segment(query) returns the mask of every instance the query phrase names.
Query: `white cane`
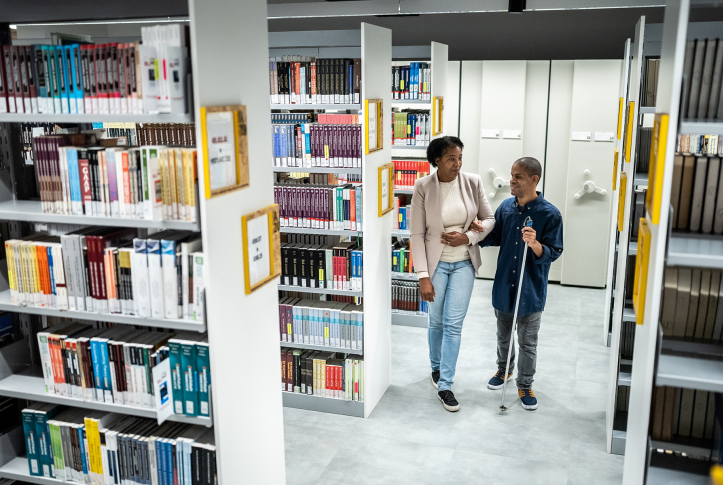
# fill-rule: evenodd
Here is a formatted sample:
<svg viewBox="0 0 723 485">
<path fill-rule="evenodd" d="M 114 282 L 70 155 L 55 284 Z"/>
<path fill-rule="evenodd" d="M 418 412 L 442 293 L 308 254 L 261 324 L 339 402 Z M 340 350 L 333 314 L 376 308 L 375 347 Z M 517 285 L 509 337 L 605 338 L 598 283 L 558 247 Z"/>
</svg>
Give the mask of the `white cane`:
<svg viewBox="0 0 723 485">
<path fill-rule="evenodd" d="M 526 241 L 522 261 L 522 266 L 517 293 L 513 319 L 513 325 L 509 345 L 505 373 L 503 376 L 503 380 L 502 397 L 499 414 L 503 415 L 506 413 L 507 409 L 504 404 L 506 388 L 509 372 L 509 368 L 512 350 L 514 345 L 514 339 L 517 327 L 517 319 L 521 292 L 527 255 L 528 244 Z M 523 223 L 524 227 L 532 227 L 532 219 L 528 216 Z"/>
</svg>

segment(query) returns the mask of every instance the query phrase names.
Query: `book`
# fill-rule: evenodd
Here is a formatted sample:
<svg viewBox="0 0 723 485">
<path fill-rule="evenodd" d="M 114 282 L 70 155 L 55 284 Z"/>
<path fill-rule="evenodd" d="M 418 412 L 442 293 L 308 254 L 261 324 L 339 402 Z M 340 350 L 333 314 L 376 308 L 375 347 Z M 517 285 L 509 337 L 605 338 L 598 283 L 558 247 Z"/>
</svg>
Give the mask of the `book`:
<svg viewBox="0 0 723 485">
<path fill-rule="evenodd" d="M 703 204 L 701 230 L 703 233 L 710 234 L 713 229 L 715 210 L 716 195 L 718 190 L 720 170 L 720 158 L 711 156 L 708 160 L 708 169 L 703 200 Z"/>
<path fill-rule="evenodd" d="M 690 87 L 686 119 L 697 119 L 698 101 L 700 96 L 703 71 L 703 66 L 705 55 L 707 41 L 704 39 L 695 40 L 695 51 L 692 63 L 692 70 L 690 80 Z"/>
<path fill-rule="evenodd" d="M 684 156 L 683 173 L 681 185 L 678 222 L 678 229 L 687 229 L 689 226 L 691 202 L 691 198 L 693 193 L 693 187 L 696 159 L 692 156 Z"/>
<path fill-rule="evenodd" d="M 703 205 L 706 189 L 706 177 L 708 166 L 708 157 L 696 157 L 695 173 L 692 197 L 691 202 L 689 229 L 692 231 L 698 231 L 700 228 L 702 219 Z"/>
</svg>

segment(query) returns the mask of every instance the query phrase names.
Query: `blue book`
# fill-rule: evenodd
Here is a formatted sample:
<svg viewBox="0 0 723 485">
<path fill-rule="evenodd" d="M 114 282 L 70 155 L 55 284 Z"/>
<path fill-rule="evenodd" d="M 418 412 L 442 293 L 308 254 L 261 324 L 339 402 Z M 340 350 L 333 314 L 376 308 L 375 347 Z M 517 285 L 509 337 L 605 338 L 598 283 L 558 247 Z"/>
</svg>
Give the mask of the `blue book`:
<svg viewBox="0 0 723 485">
<path fill-rule="evenodd" d="M 280 152 L 279 141 L 279 129 L 280 129 L 279 125 L 272 125 L 272 139 L 273 145 L 272 143 L 273 148 L 274 166 L 281 166 Z"/>
<path fill-rule="evenodd" d="M 82 203 L 80 189 L 80 185 L 78 161 L 78 153 L 77 148 L 68 147 L 66 150 L 66 154 L 68 165 L 68 173 L 71 202 L 71 210 L 73 215 L 83 215 L 82 207 Z"/>
<path fill-rule="evenodd" d="M 90 343 L 91 355 L 93 367 L 93 373 L 95 382 L 96 394 L 95 401 L 104 402 L 104 395 L 102 381 L 102 371 L 101 360 L 102 350 L 100 350 L 99 342 L 97 338 L 91 338 Z"/>
<path fill-rule="evenodd" d="M 61 102 L 61 113 L 66 114 L 70 114 L 70 107 L 68 98 L 67 71 L 67 65 L 64 46 L 56 46 L 55 56 L 56 68 L 56 76 L 58 81 L 60 102 Z"/>
<path fill-rule="evenodd" d="M 48 246 L 46 248 L 48 263 L 49 273 L 51 286 L 52 300 L 53 308 L 58 308 L 57 303 L 57 290 L 55 282 L 54 269 L 54 264 L 52 254 L 52 247 Z"/>
<path fill-rule="evenodd" d="M 164 439 L 166 460 L 167 465 L 166 470 L 167 481 L 168 485 L 174 485 L 173 455 L 172 448 L 172 439 Z"/>
<path fill-rule="evenodd" d="M 304 158 L 310 162 L 311 152 L 310 129 L 311 129 L 310 124 L 302 124 L 304 136 Z M 310 163 L 307 164 L 310 165 Z"/>
<path fill-rule="evenodd" d="M 198 416 L 208 417 L 210 414 L 209 388 L 211 384 L 210 359 L 209 346 L 207 342 L 196 342 L 196 368 L 198 376 Z"/>
<path fill-rule="evenodd" d="M 101 360 L 102 381 L 101 381 L 103 393 L 103 398 L 101 401 L 112 403 L 113 402 L 112 389 L 112 383 L 110 369 L 108 350 L 107 344 L 109 340 L 106 337 L 98 340 L 99 353 Z"/>
<path fill-rule="evenodd" d="M 279 128 L 279 138 L 280 150 L 281 166 L 288 166 L 288 152 L 287 127 L 282 124 Z"/>
<path fill-rule="evenodd" d="M 63 48 L 63 67 L 64 77 L 69 103 L 70 114 L 77 114 L 76 95 L 75 95 L 73 79 L 73 60 L 72 45 L 65 45 Z"/>
<path fill-rule="evenodd" d="M 83 88 L 82 71 L 81 73 L 82 66 L 80 56 L 80 47 L 77 43 L 70 46 L 71 50 L 71 72 L 72 82 L 72 86 L 76 105 L 77 113 L 82 115 L 84 112 L 84 103 Z"/>
<path fill-rule="evenodd" d="M 83 474 L 84 476 L 88 476 L 89 471 L 87 467 L 87 456 L 84 443 L 84 432 L 85 426 L 81 424 L 77 429 L 79 440 L 80 456 L 82 464 Z"/>
<path fill-rule="evenodd" d="M 27 458 L 28 460 L 29 472 L 31 476 L 41 476 L 39 457 L 37 449 L 38 444 L 35 417 L 36 409 L 27 408 L 22 410 L 22 419 L 25 442 Z"/>
<path fill-rule="evenodd" d="M 35 412 L 35 421 L 37 441 L 37 449 L 39 458 L 40 472 L 40 476 L 48 478 L 54 478 L 54 468 L 53 455 L 48 420 L 52 419 L 62 408 L 57 405 L 47 404 Z"/>
</svg>

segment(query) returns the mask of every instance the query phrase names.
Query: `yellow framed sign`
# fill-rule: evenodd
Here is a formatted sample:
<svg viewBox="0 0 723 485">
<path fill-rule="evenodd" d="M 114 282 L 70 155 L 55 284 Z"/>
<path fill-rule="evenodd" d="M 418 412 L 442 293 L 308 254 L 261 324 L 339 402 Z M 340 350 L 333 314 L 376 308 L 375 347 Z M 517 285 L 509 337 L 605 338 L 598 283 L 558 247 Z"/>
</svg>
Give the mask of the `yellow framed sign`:
<svg viewBox="0 0 723 485">
<path fill-rule="evenodd" d="M 617 139 L 620 140 L 621 138 L 621 132 L 623 116 L 623 112 L 624 102 L 623 97 L 620 97 L 619 100 L 618 122 L 617 127 Z"/>
<path fill-rule="evenodd" d="M 383 115 L 383 99 L 369 99 L 365 101 L 364 111 L 365 131 L 365 153 L 369 154 L 383 149 L 383 128 L 384 124 Z"/>
<path fill-rule="evenodd" d="M 655 115 L 649 167 L 649 176 L 648 189 L 646 193 L 646 208 L 651 217 L 651 224 L 659 225 L 660 219 L 662 202 L 663 180 L 665 168 L 665 161 L 669 118 L 667 114 L 660 113 Z"/>
<path fill-rule="evenodd" d="M 635 271 L 633 293 L 632 297 L 633 301 L 633 307 L 636 317 L 636 323 L 641 326 L 644 322 L 644 316 L 647 286 L 647 282 L 651 241 L 651 232 L 645 217 L 640 218 L 639 226 L 638 245 L 637 249 Z"/>
<path fill-rule="evenodd" d="M 281 274 L 279 207 L 277 203 L 242 217 L 242 235 L 244 266 L 245 293 L 249 294 L 269 282 L 278 278 Z"/>
<path fill-rule="evenodd" d="M 632 134 L 633 126 L 635 117 L 634 116 L 635 101 L 630 101 L 628 105 L 627 120 L 625 135 L 625 163 L 631 163 L 631 156 Z"/>
<path fill-rule="evenodd" d="M 436 136 L 442 134 L 444 128 L 443 124 L 444 116 L 444 105 L 443 96 L 433 97 L 433 117 L 432 132 L 432 136 Z"/>
<path fill-rule="evenodd" d="M 622 232 L 624 227 L 624 214 L 626 203 L 627 181 L 627 175 L 625 171 L 622 171 L 620 177 L 620 189 L 619 194 L 618 217 L 618 232 Z"/>
<path fill-rule="evenodd" d="M 240 105 L 227 105 L 224 106 L 201 107 L 201 124 L 205 188 L 205 194 L 207 199 L 249 186 L 249 171 L 246 106 Z"/>
<path fill-rule="evenodd" d="M 615 147 L 614 158 L 614 168 L 613 172 L 612 185 L 613 191 L 617 190 L 617 183 L 618 167 L 618 163 L 619 149 Z"/>
<path fill-rule="evenodd" d="M 394 203 L 394 193 L 393 189 L 394 185 L 394 163 L 389 163 L 378 167 L 378 215 L 381 217 L 388 212 L 392 211 Z"/>
</svg>

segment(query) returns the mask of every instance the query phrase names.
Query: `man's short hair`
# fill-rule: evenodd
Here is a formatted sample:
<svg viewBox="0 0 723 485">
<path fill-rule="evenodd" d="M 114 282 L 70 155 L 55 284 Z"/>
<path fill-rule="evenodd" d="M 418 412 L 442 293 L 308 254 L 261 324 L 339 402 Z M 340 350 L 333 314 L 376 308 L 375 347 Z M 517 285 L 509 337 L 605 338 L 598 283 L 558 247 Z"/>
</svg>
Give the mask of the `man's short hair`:
<svg viewBox="0 0 723 485">
<path fill-rule="evenodd" d="M 541 180 L 542 170 L 541 163 L 536 159 L 532 157 L 524 157 L 515 161 L 513 165 L 516 164 L 520 164 L 528 175 L 531 177 L 537 175 L 538 177 L 538 182 L 540 178 Z"/>
</svg>

